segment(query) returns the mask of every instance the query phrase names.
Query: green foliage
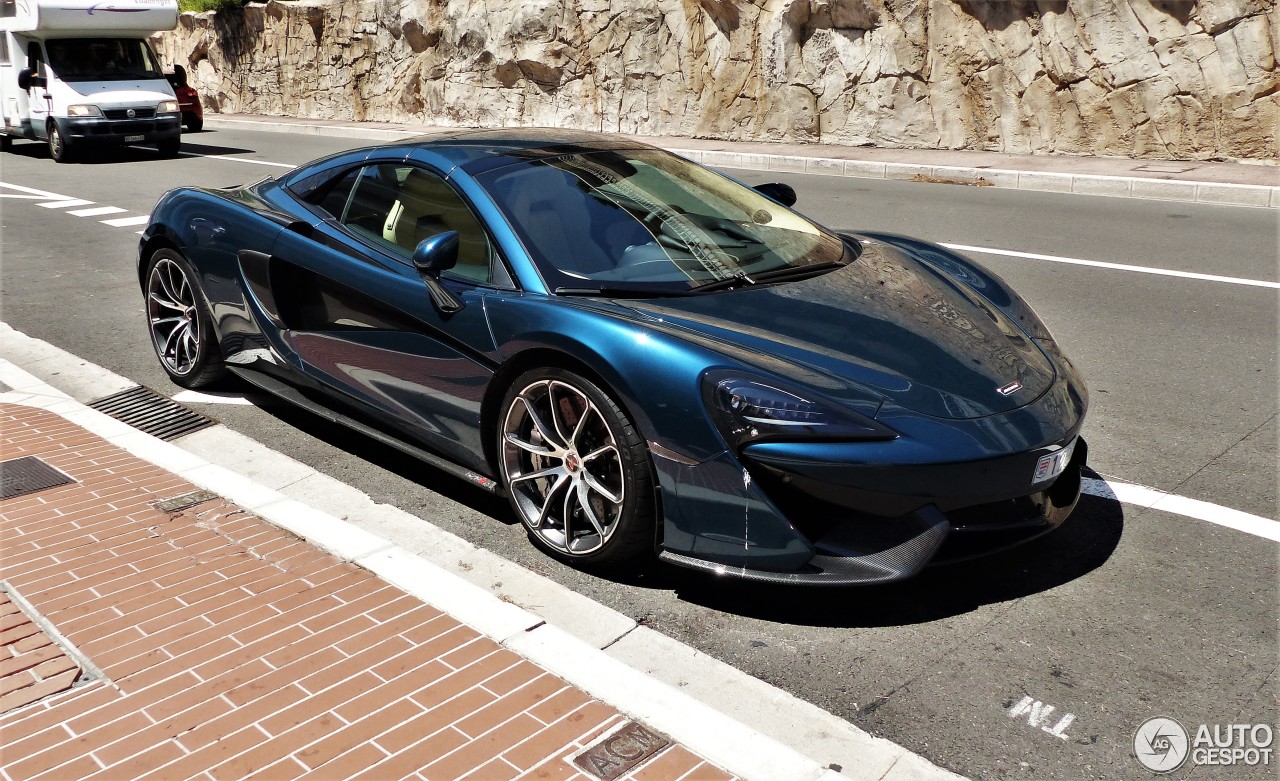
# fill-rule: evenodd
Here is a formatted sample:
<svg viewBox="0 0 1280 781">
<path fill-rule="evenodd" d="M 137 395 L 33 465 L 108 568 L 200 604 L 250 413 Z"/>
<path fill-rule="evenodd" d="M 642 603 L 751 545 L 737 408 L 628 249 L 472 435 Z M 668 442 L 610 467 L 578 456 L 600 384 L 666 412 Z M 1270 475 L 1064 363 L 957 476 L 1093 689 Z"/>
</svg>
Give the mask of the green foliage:
<svg viewBox="0 0 1280 781">
<path fill-rule="evenodd" d="M 179 7 L 180 11 L 191 11 L 196 12 L 211 11 L 219 11 L 232 8 L 240 8 L 243 4 L 242 0 L 179 0 Z"/>
</svg>

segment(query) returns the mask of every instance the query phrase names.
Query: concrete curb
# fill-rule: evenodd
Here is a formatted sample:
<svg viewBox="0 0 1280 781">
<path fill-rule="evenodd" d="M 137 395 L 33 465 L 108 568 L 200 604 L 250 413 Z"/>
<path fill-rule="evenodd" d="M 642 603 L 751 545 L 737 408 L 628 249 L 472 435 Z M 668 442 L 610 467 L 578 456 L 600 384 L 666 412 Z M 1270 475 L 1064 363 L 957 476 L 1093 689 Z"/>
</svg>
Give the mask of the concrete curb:
<svg viewBox="0 0 1280 781">
<path fill-rule="evenodd" d="M 412 516 L 415 532 L 437 538 L 435 561 L 204 458 L 180 446 L 154 438 L 89 407 L 26 371 L 26 367 L 42 370 L 77 389 L 85 401 L 133 383 L 0 322 L 0 383 L 11 389 L 0 394 L 0 401 L 42 408 L 58 414 L 143 459 L 171 471 L 331 553 L 367 569 L 625 713 L 642 720 L 708 760 L 745 779 L 823 781 L 851 778 L 868 781 L 959 781 L 960 777 L 889 741 L 873 737 L 845 721 L 663 635 L 644 629 L 620 614 Z M 310 468 L 223 428 L 223 432 L 250 445 L 249 469 L 280 470 L 295 486 L 317 478 L 354 490 L 319 473 L 298 477 Z M 661 672 L 670 681 L 715 681 L 711 690 L 694 697 L 648 668 L 654 659 L 664 659 Z M 543 615 L 574 615 L 582 624 L 608 628 L 584 639 L 574 627 L 560 628 Z M 538 608 L 526 609 L 495 591 L 505 581 Z M 841 774 L 824 766 L 838 758 Z"/>
<path fill-rule="evenodd" d="M 880 179 L 910 180 L 919 177 L 951 183 L 977 184 L 981 181 L 997 188 L 1241 206 L 1280 208 L 1280 186 L 1221 183 L 1187 180 L 1061 173 L 989 168 L 847 160 L 836 158 L 778 155 L 695 149 L 667 146 L 667 150 L 708 166 L 756 170 Z M 337 124 L 277 123 L 254 120 L 222 118 L 208 114 L 204 124 L 211 128 L 242 129 L 381 141 L 396 141 L 420 135 L 418 131 Z"/>
</svg>

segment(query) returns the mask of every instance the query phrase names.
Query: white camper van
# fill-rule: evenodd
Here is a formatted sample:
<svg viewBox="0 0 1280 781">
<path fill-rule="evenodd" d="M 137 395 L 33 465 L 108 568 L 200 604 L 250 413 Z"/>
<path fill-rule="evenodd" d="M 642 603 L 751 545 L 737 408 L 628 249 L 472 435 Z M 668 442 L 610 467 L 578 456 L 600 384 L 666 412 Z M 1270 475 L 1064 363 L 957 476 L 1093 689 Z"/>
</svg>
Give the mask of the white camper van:
<svg viewBox="0 0 1280 781">
<path fill-rule="evenodd" d="M 99 144 L 154 144 L 166 156 L 176 155 L 180 145 L 180 106 L 147 39 L 148 33 L 176 28 L 178 13 L 177 0 L 0 0 L 0 111 L 4 112 L 0 135 L 0 148 L 7 152 L 16 137 L 47 142 L 51 158 L 61 163 Z"/>
</svg>

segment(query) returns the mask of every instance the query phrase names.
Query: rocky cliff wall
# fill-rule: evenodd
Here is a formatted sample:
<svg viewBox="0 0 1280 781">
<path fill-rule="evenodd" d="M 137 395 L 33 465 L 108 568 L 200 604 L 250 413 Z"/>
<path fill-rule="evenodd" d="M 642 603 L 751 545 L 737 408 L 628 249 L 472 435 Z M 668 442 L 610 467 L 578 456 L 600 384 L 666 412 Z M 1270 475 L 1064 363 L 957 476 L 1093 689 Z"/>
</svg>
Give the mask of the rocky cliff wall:
<svg viewBox="0 0 1280 781">
<path fill-rule="evenodd" d="M 273 2 L 216 14 L 183 14 L 177 30 L 160 37 L 165 62 L 184 64 L 210 111 L 467 126 L 539 125 L 713 138 L 1161 158 L 1277 158 L 1279 23 L 1275 0 L 1217 0 L 1154 2 L 1143 0 L 371 0 L 352 2 Z"/>
</svg>

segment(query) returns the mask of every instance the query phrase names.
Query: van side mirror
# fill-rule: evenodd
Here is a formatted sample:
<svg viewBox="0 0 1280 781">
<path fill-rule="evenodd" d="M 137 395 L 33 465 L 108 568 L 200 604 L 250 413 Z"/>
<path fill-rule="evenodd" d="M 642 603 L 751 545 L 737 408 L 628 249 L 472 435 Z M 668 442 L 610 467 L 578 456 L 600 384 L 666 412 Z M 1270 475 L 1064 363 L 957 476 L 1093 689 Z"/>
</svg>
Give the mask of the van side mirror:
<svg viewBox="0 0 1280 781">
<path fill-rule="evenodd" d="M 17 78 L 18 87 L 24 91 L 29 90 L 34 87 L 47 87 L 47 79 L 36 75 L 32 69 L 28 68 L 19 71 Z"/>
<path fill-rule="evenodd" d="M 440 282 L 440 274 L 456 266 L 459 252 L 459 237 L 457 231 L 450 230 L 429 237 L 418 243 L 413 253 L 412 260 L 427 287 L 431 300 L 436 309 L 443 314 L 451 314 L 462 309 L 465 304 Z"/>
<path fill-rule="evenodd" d="M 794 205 L 797 201 L 797 195 L 794 189 L 789 185 L 782 183 L 763 183 L 752 188 L 774 201 L 784 206 L 789 207 Z"/>
</svg>

